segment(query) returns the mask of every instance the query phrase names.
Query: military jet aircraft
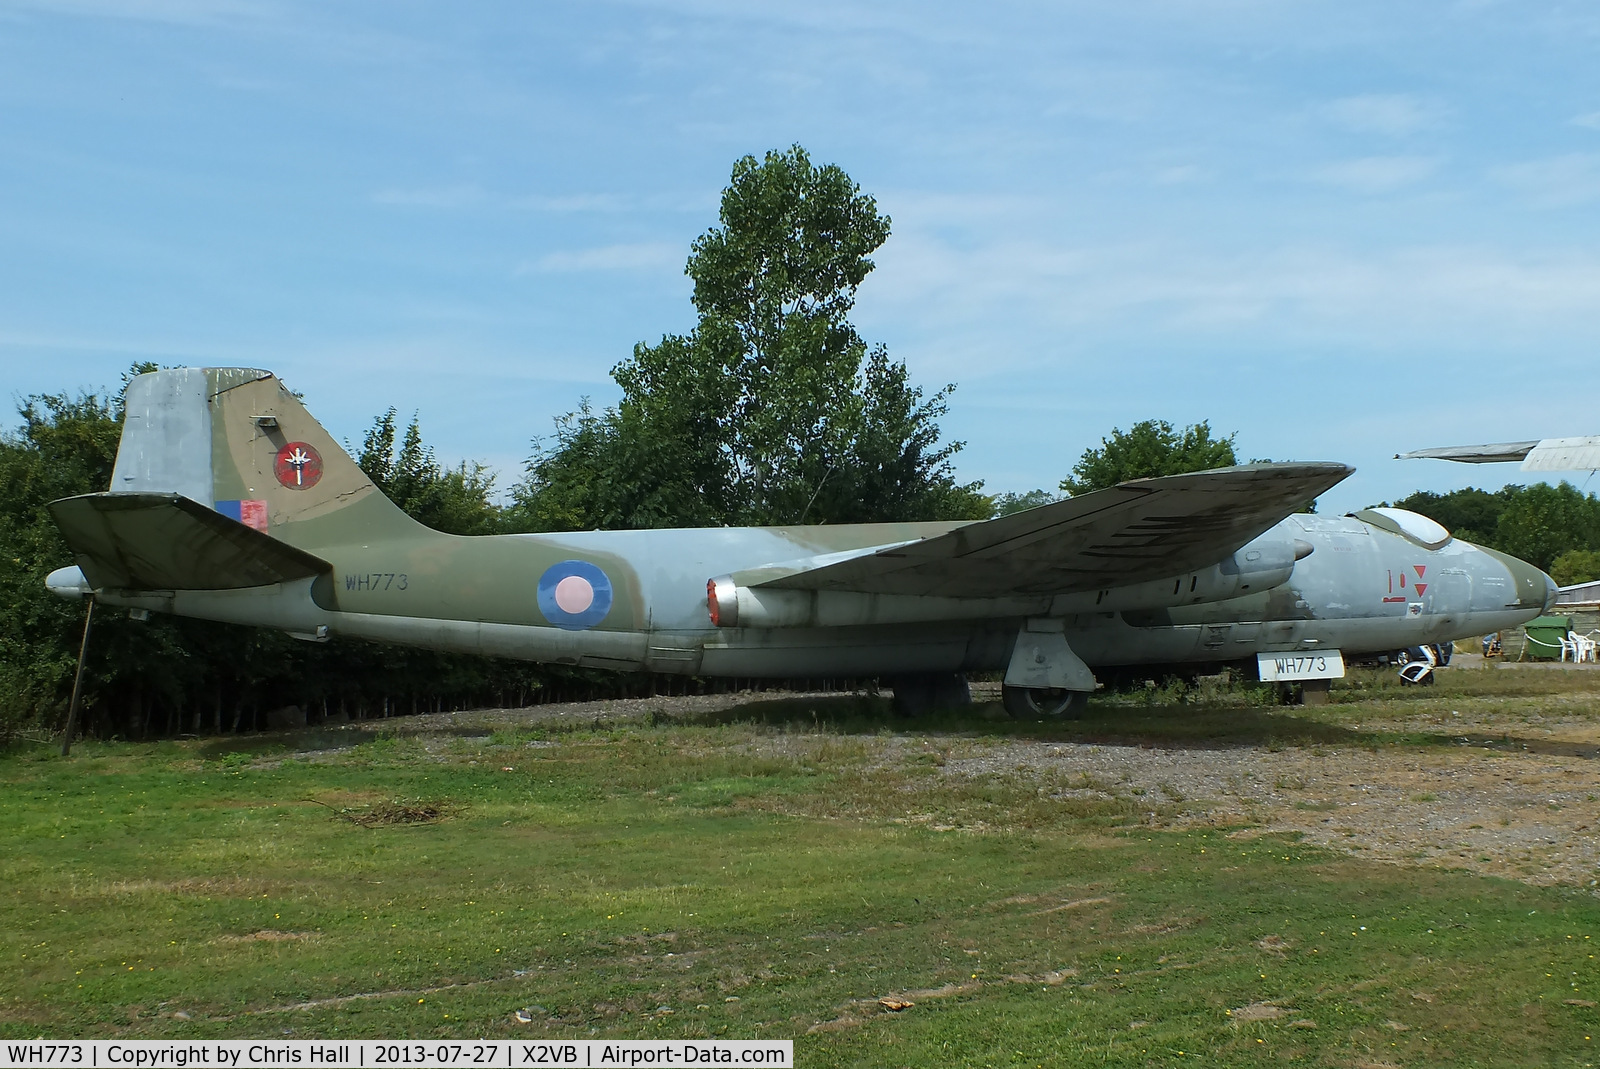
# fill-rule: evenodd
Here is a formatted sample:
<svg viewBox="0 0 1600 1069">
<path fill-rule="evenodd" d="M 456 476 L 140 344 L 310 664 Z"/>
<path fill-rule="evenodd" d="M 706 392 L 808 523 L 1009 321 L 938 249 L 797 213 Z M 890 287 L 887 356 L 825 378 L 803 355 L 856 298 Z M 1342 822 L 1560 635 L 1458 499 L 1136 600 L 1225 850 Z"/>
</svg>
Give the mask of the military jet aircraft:
<svg viewBox="0 0 1600 1069">
<path fill-rule="evenodd" d="M 876 677 L 888 679 L 907 712 L 967 699 L 966 671 L 1004 672 L 1004 708 L 1021 717 L 1068 715 L 1096 685 L 1095 670 L 1147 664 L 1188 668 L 1243 662 L 1265 679 L 1323 681 L 1343 675 L 1345 655 L 1442 642 L 1512 627 L 1540 614 L 1556 588 L 1544 573 L 1522 561 L 1462 541 L 1423 516 L 1387 507 L 1329 518 L 1295 512 L 1352 471 L 1334 462 L 1258 464 L 1136 481 L 988 521 L 453 536 L 422 527 L 388 500 L 274 375 L 250 369 L 174 369 L 138 376 L 125 393 L 126 420 L 109 491 L 58 500 L 49 507 L 78 563 L 50 574 L 51 590 L 108 605 L 273 628 L 312 640 L 360 638 L 438 649 L 621 670 L 745 677 Z"/>
</svg>

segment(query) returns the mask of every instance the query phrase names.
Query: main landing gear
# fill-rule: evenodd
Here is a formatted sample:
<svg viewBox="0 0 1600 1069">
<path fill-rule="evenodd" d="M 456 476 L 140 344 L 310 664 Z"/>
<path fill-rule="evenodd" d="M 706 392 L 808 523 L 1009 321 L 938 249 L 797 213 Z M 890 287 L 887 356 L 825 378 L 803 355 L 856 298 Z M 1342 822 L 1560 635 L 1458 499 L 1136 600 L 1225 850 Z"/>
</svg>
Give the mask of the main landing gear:
<svg viewBox="0 0 1600 1069">
<path fill-rule="evenodd" d="M 1067 644 L 1062 620 L 1046 618 L 1025 621 L 1019 631 L 1004 678 L 1002 704 L 1007 713 L 1018 719 L 1074 719 L 1082 715 L 1089 694 L 1096 686 L 1095 678 L 1086 664 Z"/>
</svg>

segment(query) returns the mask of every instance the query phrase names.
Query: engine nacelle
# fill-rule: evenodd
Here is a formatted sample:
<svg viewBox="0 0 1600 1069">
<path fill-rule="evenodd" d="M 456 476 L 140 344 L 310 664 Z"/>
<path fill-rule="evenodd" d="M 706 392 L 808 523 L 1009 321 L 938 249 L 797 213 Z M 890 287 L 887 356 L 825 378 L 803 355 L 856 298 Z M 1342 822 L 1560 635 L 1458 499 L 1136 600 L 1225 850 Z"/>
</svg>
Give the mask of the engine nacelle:
<svg viewBox="0 0 1600 1069">
<path fill-rule="evenodd" d="M 788 628 L 839 627 L 986 618 L 1058 616 L 1080 613 L 1154 609 L 1226 600 L 1270 589 L 1290 579 L 1296 562 L 1313 551 L 1310 542 L 1278 538 L 1255 540 L 1221 562 L 1201 570 L 1159 580 L 1067 594 L 1016 595 L 996 598 L 965 598 L 744 586 L 728 575 L 712 578 L 707 585 L 708 610 L 714 627 Z"/>
</svg>

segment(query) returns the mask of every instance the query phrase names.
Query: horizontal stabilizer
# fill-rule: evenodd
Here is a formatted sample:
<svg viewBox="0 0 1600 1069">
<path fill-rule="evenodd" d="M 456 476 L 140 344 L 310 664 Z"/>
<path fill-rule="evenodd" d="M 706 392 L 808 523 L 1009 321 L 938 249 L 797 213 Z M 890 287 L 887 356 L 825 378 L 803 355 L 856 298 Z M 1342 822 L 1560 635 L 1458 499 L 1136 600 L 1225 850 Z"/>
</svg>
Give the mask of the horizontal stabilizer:
<svg viewBox="0 0 1600 1069">
<path fill-rule="evenodd" d="M 1006 516 L 962 526 L 951 532 L 757 582 L 763 587 L 953 597 L 990 597 L 1075 593 L 1171 577 L 1215 565 L 1349 475 L 1353 469 L 1338 463 L 1279 463 L 1242 466 L 1135 481 Z"/>
<path fill-rule="evenodd" d="M 105 492 L 60 499 L 47 506 L 93 589 L 150 590 L 214 590 L 256 587 L 314 576 L 330 570 L 327 562 L 178 494 L 147 492 Z"/>
</svg>

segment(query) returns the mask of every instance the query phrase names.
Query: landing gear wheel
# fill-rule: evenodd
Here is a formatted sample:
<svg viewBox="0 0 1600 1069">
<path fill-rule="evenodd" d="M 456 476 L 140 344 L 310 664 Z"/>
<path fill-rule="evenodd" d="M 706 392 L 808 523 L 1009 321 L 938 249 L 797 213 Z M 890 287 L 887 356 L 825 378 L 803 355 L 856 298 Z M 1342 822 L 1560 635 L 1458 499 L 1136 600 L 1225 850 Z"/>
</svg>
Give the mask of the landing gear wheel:
<svg viewBox="0 0 1600 1069">
<path fill-rule="evenodd" d="M 1028 720 L 1076 719 L 1082 716 L 1087 697 L 1084 692 L 1053 688 L 1030 688 L 1007 685 L 1002 687 L 1002 704 L 1005 711 L 1015 719 Z"/>
<path fill-rule="evenodd" d="M 937 710 L 954 708 L 971 704 L 970 692 L 966 678 L 959 673 L 900 677 L 888 681 L 893 691 L 893 709 L 900 716 L 914 717 L 924 715 Z"/>
<path fill-rule="evenodd" d="M 1414 660 L 1402 667 L 1399 674 L 1404 683 L 1415 685 L 1432 685 L 1435 681 L 1431 665 L 1424 661 L 1418 661 Z"/>
</svg>

